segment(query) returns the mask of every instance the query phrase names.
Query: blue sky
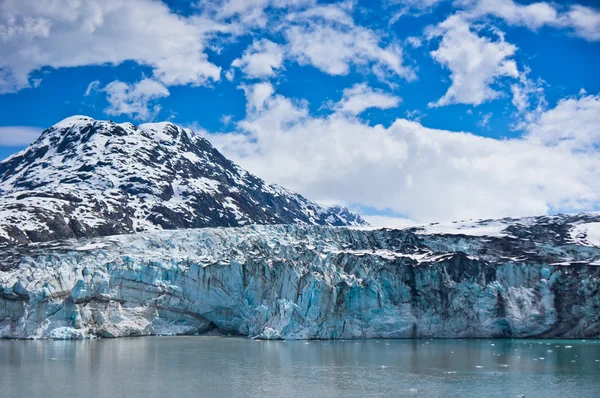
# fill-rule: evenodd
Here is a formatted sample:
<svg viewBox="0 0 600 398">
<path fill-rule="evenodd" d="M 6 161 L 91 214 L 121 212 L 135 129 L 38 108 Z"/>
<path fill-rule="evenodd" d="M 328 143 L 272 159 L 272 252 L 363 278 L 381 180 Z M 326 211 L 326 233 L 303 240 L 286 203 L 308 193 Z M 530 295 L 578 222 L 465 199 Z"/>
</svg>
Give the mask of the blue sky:
<svg viewBox="0 0 600 398">
<path fill-rule="evenodd" d="M 597 70 L 600 63 L 600 7 L 593 1 L 551 3 L 507 0 L 410 0 L 318 2 L 312 0 L 206 1 L 202 2 L 143 0 L 104 2 L 97 0 L 72 0 L 67 8 L 62 1 L 5 0 L 0 7 L 0 114 L 0 159 L 22 149 L 45 128 L 73 114 L 138 123 L 168 120 L 204 133 L 225 154 L 259 176 L 298 191 L 322 203 L 342 203 L 366 215 L 429 220 L 598 210 L 597 140 L 600 135 L 600 80 Z M 563 170 L 555 164 L 569 165 L 571 172 Z"/>
</svg>

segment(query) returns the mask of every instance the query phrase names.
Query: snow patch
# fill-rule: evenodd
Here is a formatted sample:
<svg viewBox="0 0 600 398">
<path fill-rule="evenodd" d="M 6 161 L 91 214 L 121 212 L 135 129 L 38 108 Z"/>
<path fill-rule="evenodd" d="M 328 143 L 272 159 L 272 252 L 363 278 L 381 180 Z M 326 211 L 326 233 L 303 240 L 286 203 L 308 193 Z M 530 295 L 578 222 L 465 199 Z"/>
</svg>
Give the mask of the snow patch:
<svg viewBox="0 0 600 398">
<path fill-rule="evenodd" d="M 587 246 L 600 247 L 600 222 L 591 222 L 577 225 L 571 229 L 570 234 L 572 241 L 576 244 Z"/>
</svg>

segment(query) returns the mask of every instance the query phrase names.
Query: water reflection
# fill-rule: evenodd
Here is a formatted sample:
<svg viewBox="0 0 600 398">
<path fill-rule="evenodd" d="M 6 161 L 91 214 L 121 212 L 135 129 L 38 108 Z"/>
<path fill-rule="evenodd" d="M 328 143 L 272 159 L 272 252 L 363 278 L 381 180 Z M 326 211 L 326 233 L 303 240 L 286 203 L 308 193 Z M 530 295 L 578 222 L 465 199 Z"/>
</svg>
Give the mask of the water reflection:
<svg viewBox="0 0 600 398">
<path fill-rule="evenodd" d="M 361 396 L 419 396 L 436 397 L 459 396 L 512 397 L 523 394 L 527 397 L 596 397 L 600 388 L 600 341 L 470 340 L 390 340 L 368 341 L 258 341 L 239 338 L 205 337 L 155 337 L 74 342 L 58 341 L 0 341 L 0 395 L 7 397 L 80 397 L 154 397 L 175 396 L 179 397 L 318 396 L 336 397 Z"/>
</svg>

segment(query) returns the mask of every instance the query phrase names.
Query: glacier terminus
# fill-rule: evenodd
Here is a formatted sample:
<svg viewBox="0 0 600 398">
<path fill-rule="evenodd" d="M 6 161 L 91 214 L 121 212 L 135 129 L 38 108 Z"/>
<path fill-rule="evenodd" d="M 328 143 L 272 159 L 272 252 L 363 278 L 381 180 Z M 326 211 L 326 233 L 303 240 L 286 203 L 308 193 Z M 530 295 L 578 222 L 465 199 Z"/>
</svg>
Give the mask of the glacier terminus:
<svg viewBox="0 0 600 398">
<path fill-rule="evenodd" d="M 534 217 L 396 229 L 294 225 L 254 226 L 176 230 L 44 243 L 4 246 L 0 252 L 0 338 L 75 339 L 106 337 L 218 333 L 270 339 L 453 338 L 591 338 L 600 336 L 600 249 L 598 239 L 600 216 L 593 213 L 568 216 Z"/>
</svg>

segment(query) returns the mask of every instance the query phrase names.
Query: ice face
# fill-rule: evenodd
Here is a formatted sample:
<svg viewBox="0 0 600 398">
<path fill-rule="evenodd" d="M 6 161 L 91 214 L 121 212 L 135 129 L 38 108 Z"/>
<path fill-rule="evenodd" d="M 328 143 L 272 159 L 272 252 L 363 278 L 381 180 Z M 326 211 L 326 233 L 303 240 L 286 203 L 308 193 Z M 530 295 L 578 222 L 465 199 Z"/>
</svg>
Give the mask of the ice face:
<svg viewBox="0 0 600 398">
<path fill-rule="evenodd" d="M 547 219 L 506 222 L 506 235 L 490 236 L 432 233 L 423 234 L 416 230 L 359 230 L 346 228 L 284 225 L 166 231 L 46 244 L 4 247 L 0 251 L 0 338 L 74 338 L 203 333 L 213 331 L 269 339 L 447 337 L 529 337 L 600 338 L 600 266 L 600 248 L 572 240 L 572 230 L 597 221 L 598 215 L 556 218 L 551 224 Z"/>
</svg>

